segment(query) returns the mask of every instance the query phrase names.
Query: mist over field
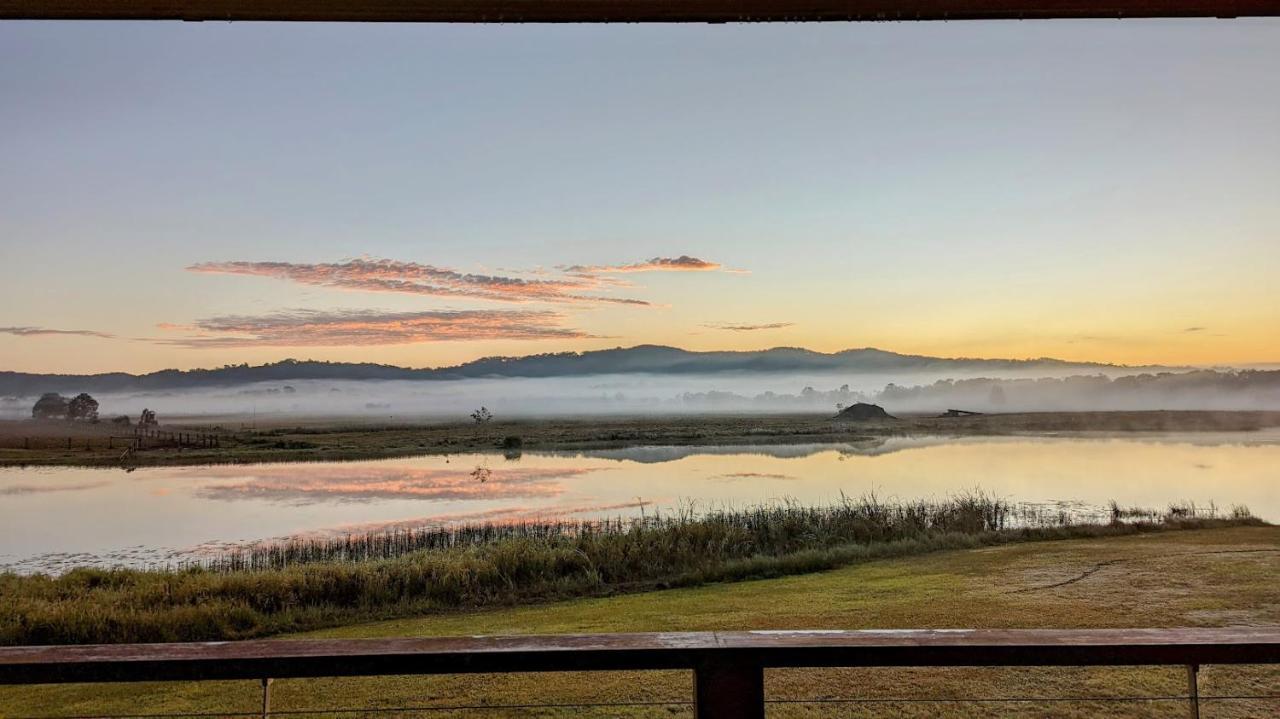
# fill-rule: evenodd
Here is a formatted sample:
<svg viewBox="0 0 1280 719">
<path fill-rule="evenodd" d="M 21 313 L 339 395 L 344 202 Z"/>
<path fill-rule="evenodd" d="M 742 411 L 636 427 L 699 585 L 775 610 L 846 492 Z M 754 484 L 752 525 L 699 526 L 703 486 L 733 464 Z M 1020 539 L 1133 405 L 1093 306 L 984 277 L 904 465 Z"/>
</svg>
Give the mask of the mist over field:
<svg viewBox="0 0 1280 719">
<path fill-rule="evenodd" d="M 104 418 L 125 414 L 135 418 L 144 407 L 157 411 L 163 418 L 194 417 L 280 418 L 285 417 L 347 417 L 386 420 L 427 419 L 460 420 L 482 405 L 501 418 L 526 418 L 539 416 L 789 412 L 834 414 L 837 406 L 860 402 L 878 403 L 892 413 L 936 413 L 951 408 L 985 412 L 1134 410 L 1280 410 L 1280 371 L 1202 371 L 1129 374 L 1114 370 L 1085 375 L 1064 370 L 1055 376 L 1038 369 L 997 378 L 917 372 L 849 374 L 845 373 L 796 374 L 792 373 L 610 374 L 581 377 L 520 378 L 516 377 L 438 380 L 282 380 L 206 388 L 94 393 Z M 0 399 L 0 418 L 15 419 L 29 417 L 34 396 L 11 396 Z M 74 382 L 58 384 L 57 391 L 76 392 Z"/>
</svg>

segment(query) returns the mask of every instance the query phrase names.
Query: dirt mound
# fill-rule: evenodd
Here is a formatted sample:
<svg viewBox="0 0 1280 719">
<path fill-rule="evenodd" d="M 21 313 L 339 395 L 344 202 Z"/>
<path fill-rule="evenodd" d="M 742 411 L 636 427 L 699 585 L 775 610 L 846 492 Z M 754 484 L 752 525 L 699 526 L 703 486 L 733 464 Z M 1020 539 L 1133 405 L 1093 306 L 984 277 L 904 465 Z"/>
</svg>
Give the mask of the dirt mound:
<svg viewBox="0 0 1280 719">
<path fill-rule="evenodd" d="M 867 403 L 856 403 L 845 408 L 838 413 L 835 419 L 839 420 L 856 421 L 864 421 L 882 419 L 887 419 L 892 420 L 897 418 L 887 413 L 881 406 Z"/>
</svg>

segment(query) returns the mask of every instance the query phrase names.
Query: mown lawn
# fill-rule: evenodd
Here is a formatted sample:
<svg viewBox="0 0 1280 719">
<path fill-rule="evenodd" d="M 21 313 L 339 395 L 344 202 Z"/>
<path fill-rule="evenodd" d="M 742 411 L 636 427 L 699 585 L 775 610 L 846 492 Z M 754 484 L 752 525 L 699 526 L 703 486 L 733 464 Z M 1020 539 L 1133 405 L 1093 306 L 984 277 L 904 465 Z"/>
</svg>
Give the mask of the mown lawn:
<svg viewBox="0 0 1280 719">
<path fill-rule="evenodd" d="M 1280 527 L 1242 527 L 1109 538 L 1021 544 L 873 562 L 834 571 L 776 579 L 363 624 L 293 636 L 358 637 L 791 628 L 1112 627 L 1280 625 Z M 691 676 L 682 672 L 279 680 L 272 691 L 276 710 L 337 708 L 588 702 L 673 702 L 668 706 L 431 712 L 423 716 L 677 716 L 690 714 Z M 785 670 L 767 672 L 768 699 L 1031 697 L 1157 696 L 1186 692 L 1184 670 L 1135 668 L 986 670 L 966 669 Z M 0 691 L 0 713 L 8 717 L 198 712 L 254 712 L 259 696 L 256 682 L 197 683 L 6 688 Z M 1186 704 L 1170 702 L 1030 702 L 997 704 L 907 703 L 770 705 L 770 716 L 953 716 L 1156 717 L 1185 716 Z M 1200 674 L 1203 695 L 1280 693 L 1280 669 L 1207 667 Z M 1203 717 L 1280 716 L 1280 702 L 1205 702 Z M 1107 563 L 1078 581 L 1070 581 L 1100 564 Z"/>
</svg>

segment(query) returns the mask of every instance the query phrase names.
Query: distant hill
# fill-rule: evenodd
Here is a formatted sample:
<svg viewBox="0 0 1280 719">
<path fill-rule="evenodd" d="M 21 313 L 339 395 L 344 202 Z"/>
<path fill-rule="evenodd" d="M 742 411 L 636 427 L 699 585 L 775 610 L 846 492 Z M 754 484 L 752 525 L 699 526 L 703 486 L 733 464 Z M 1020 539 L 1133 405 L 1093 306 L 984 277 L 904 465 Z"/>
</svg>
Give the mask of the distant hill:
<svg viewBox="0 0 1280 719">
<path fill-rule="evenodd" d="M 828 354 L 800 348 L 779 348 L 757 351 L 695 352 L 667 346 L 645 345 L 628 348 L 481 359 L 452 367 L 416 369 L 377 364 L 287 360 L 258 366 L 232 365 L 212 369 L 166 370 L 138 375 L 123 373 L 76 375 L 0 372 L 0 396 L 30 396 L 46 392 L 134 392 L 220 387 L 272 381 L 305 380 L 448 380 L 478 378 L 539 378 L 641 373 L 684 375 L 739 372 L 784 373 L 991 372 L 1139 370 L 1168 371 L 1171 367 L 1130 367 L 1098 363 L 1084 363 L 1045 358 L 1023 360 L 1003 359 L 947 358 L 901 354 L 873 348 L 853 349 Z"/>
</svg>

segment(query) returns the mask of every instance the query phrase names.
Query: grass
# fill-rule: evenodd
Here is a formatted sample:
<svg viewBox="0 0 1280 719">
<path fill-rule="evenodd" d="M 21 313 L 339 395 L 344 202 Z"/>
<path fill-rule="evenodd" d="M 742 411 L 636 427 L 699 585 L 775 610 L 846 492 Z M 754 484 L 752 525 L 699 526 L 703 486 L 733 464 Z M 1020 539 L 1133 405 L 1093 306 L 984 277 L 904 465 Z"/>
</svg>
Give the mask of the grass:
<svg viewBox="0 0 1280 719">
<path fill-rule="evenodd" d="M 829 415 L 724 415 L 515 419 L 477 426 L 474 422 L 414 420 L 388 424 L 345 418 L 279 418 L 275 427 L 263 420 L 256 431 L 236 429 L 244 418 L 183 419 L 161 428 L 165 431 L 216 431 L 222 438 L 220 448 L 150 447 L 129 457 L 133 465 L 191 465 L 221 463 L 324 461 L 389 458 L 417 455 L 501 450 L 508 437 L 518 439 L 522 450 L 567 450 L 652 445 L 736 445 L 858 441 L 874 437 L 905 435 L 960 436 L 1074 432 L 1150 432 L 1251 431 L 1280 426 L 1280 412 L 1250 411 L 1138 411 L 1134 412 L 1054 412 L 994 414 L 947 419 L 930 416 L 905 416 L 897 420 L 870 422 L 832 422 Z M 98 425 L 0 420 L 0 465 L 118 466 L 122 450 L 107 448 L 107 434 L 129 434 L 104 423 Z M 67 436 L 74 437 L 70 450 L 66 444 Z"/>
<path fill-rule="evenodd" d="M 1064 628 L 1250 625 L 1280 625 L 1280 527 L 1250 526 L 1002 545 L 872 561 L 830 571 L 749 582 L 714 584 L 644 593 L 430 615 L 339 627 L 290 637 L 368 637 L 600 632 L 807 628 L 816 629 L 989 627 Z M 479 715 L 509 717 L 690 716 L 691 677 L 686 672 L 612 673 L 278 680 L 273 689 L 273 707 L 288 711 L 334 707 L 635 701 L 674 702 L 668 707 L 624 709 L 497 710 Z M 1030 697 L 1173 695 L 1186 691 L 1183 669 L 1109 668 L 787 670 L 767 672 L 766 691 L 770 699 L 830 697 Z M 0 688 L 0 716 L 255 711 L 259 694 L 254 681 Z M 826 705 L 772 705 L 769 716 L 1133 717 L 1185 716 L 1183 703 L 1029 703 L 998 705 L 936 704 Z M 1280 693 L 1280 672 L 1261 668 L 1210 666 L 1201 670 L 1203 695 Z M 1275 702 L 1205 702 L 1204 717 L 1274 717 Z M 475 712 L 444 711 L 422 716 L 471 717 Z M 1076 582 L 1060 584 L 1100 565 L 1104 568 Z"/>
<path fill-rule="evenodd" d="M 14 645 L 243 639 L 389 617 L 443 612 L 808 573 L 881 558 L 1030 541 L 1126 535 L 1174 529 L 1260 524 L 1241 508 L 1232 519 L 1216 519 L 1193 507 L 1173 507 L 1159 520 L 1122 521 L 1128 511 L 1115 507 L 1107 524 L 1078 523 L 1071 517 L 972 493 L 937 502 L 882 503 L 873 496 L 818 508 L 787 505 L 633 520 L 486 525 L 266 545 L 211 559 L 202 565 L 163 570 L 78 568 L 60 576 L 0 574 L 0 643 Z"/>
</svg>

